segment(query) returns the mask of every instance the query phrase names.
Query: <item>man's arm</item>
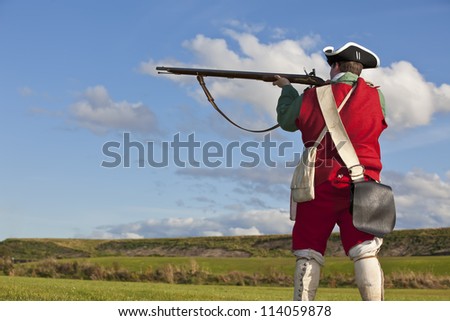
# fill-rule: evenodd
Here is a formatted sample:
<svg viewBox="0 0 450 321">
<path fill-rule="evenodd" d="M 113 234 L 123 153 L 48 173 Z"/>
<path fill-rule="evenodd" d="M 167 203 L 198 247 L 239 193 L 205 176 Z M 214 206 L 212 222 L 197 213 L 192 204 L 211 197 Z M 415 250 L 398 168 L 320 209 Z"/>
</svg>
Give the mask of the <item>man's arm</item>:
<svg viewBox="0 0 450 321">
<path fill-rule="evenodd" d="M 289 85 L 282 86 L 282 92 L 278 100 L 277 109 L 277 121 L 281 128 L 287 131 L 293 132 L 298 130 L 295 122 L 298 117 L 300 112 L 300 108 L 302 101 L 302 96 L 298 94 L 297 90 L 293 86 Z"/>
<path fill-rule="evenodd" d="M 302 98 L 298 93 L 296 89 L 291 85 L 289 80 L 276 74 L 276 81 L 273 82 L 273 85 L 282 88 L 281 94 L 278 100 L 277 109 L 276 107 L 277 115 L 277 121 L 281 128 L 287 131 L 293 132 L 298 130 L 295 121 L 299 115 Z"/>
<path fill-rule="evenodd" d="M 384 116 L 386 117 L 386 112 L 385 99 L 383 94 L 381 90 L 379 88 L 378 90 L 379 97 L 380 99 L 380 103 L 382 110 Z"/>
</svg>

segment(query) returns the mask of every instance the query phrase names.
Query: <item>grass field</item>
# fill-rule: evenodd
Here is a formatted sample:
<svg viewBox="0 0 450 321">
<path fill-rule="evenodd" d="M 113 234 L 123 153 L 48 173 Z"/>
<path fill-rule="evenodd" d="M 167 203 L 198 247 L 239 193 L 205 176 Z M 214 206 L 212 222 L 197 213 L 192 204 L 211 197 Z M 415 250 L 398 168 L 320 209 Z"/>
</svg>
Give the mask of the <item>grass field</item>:
<svg viewBox="0 0 450 321">
<path fill-rule="evenodd" d="M 219 237 L 172 239 L 112 240 L 50 239 L 10 239 L 0 242 L 0 300 L 29 301 L 144 301 L 200 301 L 204 300 L 225 301 L 290 301 L 292 297 L 292 279 L 295 261 L 290 251 L 290 235 L 273 235 L 269 236 Z M 450 250 L 449 246 L 450 228 L 403 231 L 396 231 L 387 237 L 379 257 L 385 274 L 386 301 L 450 301 Z M 320 287 L 316 299 L 323 301 L 350 301 L 361 300 L 354 283 L 353 263 L 343 255 L 338 235 L 331 235 L 325 266 L 322 270 Z"/>
<path fill-rule="evenodd" d="M 95 281 L 10 277 L 0 276 L 0 300 L 5 301 L 246 301 L 290 301 L 292 297 L 292 288 L 280 287 L 223 286 L 207 285 L 184 285 L 172 284 Z M 387 289 L 385 294 L 386 300 L 393 301 L 450 301 L 450 290 L 392 289 Z M 360 297 L 357 289 L 353 288 L 332 289 L 328 288 L 319 288 L 316 299 L 320 301 L 359 301 Z"/>
<path fill-rule="evenodd" d="M 264 286 L 246 286 L 224 285 L 174 284 L 147 282 L 126 282 L 17 277 L 0 276 L 0 300 L 40 300 L 72 301 L 77 300 L 123 301 L 138 300 L 162 301 L 169 300 L 181 301 L 222 300 L 278 301 L 291 300 L 292 292 L 292 287 Z M 144 272 L 150 269 L 164 268 L 164 266 L 189 266 L 193 269 L 201 269 L 217 275 L 236 272 L 250 275 L 255 273 L 268 274 L 278 272 L 288 275 L 293 275 L 294 263 L 294 258 L 206 258 L 198 257 L 194 258 L 172 257 L 99 257 L 86 259 L 77 259 L 76 262 L 87 262 L 101 266 L 121 268 L 137 272 Z M 380 258 L 387 278 L 394 274 L 404 274 L 413 273 L 413 278 L 417 275 L 429 275 L 441 277 L 448 279 L 450 272 L 450 255 L 441 257 L 406 257 Z M 386 292 L 386 300 L 397 301 L 446 301 L 450 300 L 450 289 L 403 289 L 387 287 Z M 333 288 L 321 287 L 318 292 L 317 300 L 330 301 L 348 301 L 361 300 L 358 291 L 354 286 Z M 329 257 L 323 270 L 322 278 L 340 274 L 352 276 L 353 272 L 353 264 L 348 258 L 336 257 Z M 22 266 L 31 266 L 36 263 L 26 263 Z M 72 262 L 71 258 L 61 262 Z"/>
</svg>

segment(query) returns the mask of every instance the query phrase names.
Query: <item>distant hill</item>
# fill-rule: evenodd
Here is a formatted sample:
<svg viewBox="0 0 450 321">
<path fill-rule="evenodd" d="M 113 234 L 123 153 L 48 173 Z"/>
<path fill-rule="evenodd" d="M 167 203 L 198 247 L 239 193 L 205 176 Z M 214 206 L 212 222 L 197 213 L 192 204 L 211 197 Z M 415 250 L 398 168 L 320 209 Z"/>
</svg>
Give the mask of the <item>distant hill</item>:
<svg viewBox="0 0 450 321">
<path fill-rule="evenodd" d="M 48 258 L 74 258 L 104 256 L 198 256 L 221 257 L 247 257 L 256 256 L 263 257 L 290 256 L 291 235 L 265 235 L 263 236 L 207 237 L 159 239 L 109 240 L 74 239 L 6 239 L 0 243 L 0 257 L 12 257 L 16 262 L 38 260 Z M 394 231 L 384 239 L 384 245 L 380 253 L 381 256 L 425 256 L 450 255 L 450 228 L 440 228 L 436 229 L 422 229 Z M 327 256 L 344 256 L 338 233 L 333 233 L 328 243 Z"/>
</svg>

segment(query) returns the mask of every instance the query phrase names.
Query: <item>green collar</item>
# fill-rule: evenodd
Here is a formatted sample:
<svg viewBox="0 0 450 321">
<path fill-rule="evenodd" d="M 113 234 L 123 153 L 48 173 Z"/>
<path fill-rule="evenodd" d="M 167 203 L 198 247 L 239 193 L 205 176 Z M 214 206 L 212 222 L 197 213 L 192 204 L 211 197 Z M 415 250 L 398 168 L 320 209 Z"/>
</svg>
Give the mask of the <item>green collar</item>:
<svg viewBox="0 0 450 321">
<path fill-rule="evenodd" d="M 335 83 L 346 83 L 351 84 L 351 85 L 357 81 L 358 77 L 357 75 L 350 72 L 346 72 L 346 73 L 335 81 L 332 82 Z"/>
</svg>

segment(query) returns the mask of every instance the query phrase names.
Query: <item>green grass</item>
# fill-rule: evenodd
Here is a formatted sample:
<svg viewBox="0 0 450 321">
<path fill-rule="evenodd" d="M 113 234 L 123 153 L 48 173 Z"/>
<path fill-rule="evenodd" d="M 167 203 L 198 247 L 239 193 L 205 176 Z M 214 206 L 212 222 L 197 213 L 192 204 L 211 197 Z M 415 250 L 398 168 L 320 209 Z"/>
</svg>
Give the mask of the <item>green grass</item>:
<svg viewBox="0 0 450 321">
<path fill-rule="evenodd" d="M 292 288 L 268 287 L 197 285 L 115 282 L 30 278 L 0 276 L 0 300 L 5 301 L 170 301 L 258 301 L 290 301 L 292 297 Z M 387 289 L 385 297 L 390 301 L 450 301 L 450 290 Z M 319 288 L 316 299 L 320 301 L 359 301 L 360 297 L 357 289 L 353 288 L 335 289 Z"/>
</svg>

